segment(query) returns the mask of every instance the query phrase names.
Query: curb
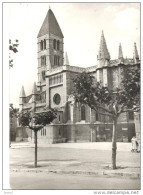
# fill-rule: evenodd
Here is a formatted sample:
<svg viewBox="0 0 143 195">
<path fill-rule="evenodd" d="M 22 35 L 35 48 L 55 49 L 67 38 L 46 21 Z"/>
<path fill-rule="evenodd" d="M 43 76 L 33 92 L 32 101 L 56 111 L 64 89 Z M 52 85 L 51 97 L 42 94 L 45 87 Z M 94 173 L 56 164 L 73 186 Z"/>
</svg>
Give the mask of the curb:
<svg viewBox="0 0 143 195">
<path fill-rule="evenodd" d="M 134 172 L 130 173 L 126 172 L 122 173 L 124 172 L 120 173 L 122 172 L 116 172 L 100 171 L 88 171 L 90 172 L 77 170 L 75 171 L 70 171 L 52 170 L 38 169 L 34 168 L 32 169 L 10 169 L 10 172 L 30 172 L 41 173 L 39 172 L 43 173 L 41 172 L 48 173 L 63 174 L 83 175 L 87 175 L 98 176 L 113 176 L 128 177 L 136 179 L 140 179 L 140 173 L 136 173 Z"/>
</svg>

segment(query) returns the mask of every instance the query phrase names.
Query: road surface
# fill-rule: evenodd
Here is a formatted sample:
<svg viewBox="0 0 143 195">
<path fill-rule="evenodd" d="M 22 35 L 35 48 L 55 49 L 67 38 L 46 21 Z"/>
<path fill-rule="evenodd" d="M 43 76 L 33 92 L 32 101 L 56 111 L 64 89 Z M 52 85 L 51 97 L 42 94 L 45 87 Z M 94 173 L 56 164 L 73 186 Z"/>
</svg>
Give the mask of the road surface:
<svg viewBox="0 0 143 195">
<path fill-rule="evenodd" d="M 107 190 L 111 189 L 116 190 L 139 190 L 140 188 L 140 180 L 138 179 L 133 179 L 121 177 L 115 178 L 116 177 L 99 176 L 95 176 L 75 175 L 68 175 L 48 173 L 40 172 L 41 173 L 31 172 L 11 172 L 10 175 L 10 183 L 11 189 L 15 189 L 19 190 L 24 189 L 34 189 L 32 190 L 39 189 L 43 189 L 47 190 L 54 189 L 66 189 L 70 190 L 75 189 L 85 190 L 83 189 L 92 190 L 99 190 L 99 189 L 103 190 Z"/>
</svg>

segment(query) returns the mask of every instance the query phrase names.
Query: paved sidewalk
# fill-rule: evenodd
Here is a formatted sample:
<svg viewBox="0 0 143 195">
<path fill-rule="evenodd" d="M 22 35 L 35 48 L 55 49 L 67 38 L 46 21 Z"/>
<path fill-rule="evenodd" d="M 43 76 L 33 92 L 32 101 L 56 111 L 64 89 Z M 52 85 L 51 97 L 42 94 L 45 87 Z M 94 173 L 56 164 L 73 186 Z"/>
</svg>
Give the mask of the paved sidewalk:
<svg viewBox="0 0 143 195">
<path fill-rule="evenodd" d="M 111 150 L 112 146 L 112 143 L 110 142 L 90 142 L 86 143 L 62 143 L 52 144 L 42 143 L 38 143 L 38 147 L 47 147 L 58 148 L 56 147 L 61 148 L 70 148 L 85 149 L 103 150 L 101 151 L 110 150 Z M 12 142 L 11 144 L 11 148 L 34 147 L 34 143 L 30 142 Z M 131 143 L 129 143 L 117 142 L 117 150 L 120 151 L 126 151 L 130 152 L 131 151 L 131 147 L 132 147 Z"/>
<path fill-rule="evenodd" d="M 140 178 L 140 153 L 131 153 L 131 143 L 117 143 L 117 170 L 111 170 L 111 149 L 112 147 L 111 142 L 105 142 L 83 143 L 72 143 L 50 144 L 45 144 L 47 143 L 42 144 L 38 143 L 38 167 L 34 169 L 34 143 L 23 142 L 19 143 L 12 143 L 10 150 L 10 172 L 45 172 L 49 173 L 70 174 L 97 175 L 121 176 L 133 178 Z"/>
</svg>

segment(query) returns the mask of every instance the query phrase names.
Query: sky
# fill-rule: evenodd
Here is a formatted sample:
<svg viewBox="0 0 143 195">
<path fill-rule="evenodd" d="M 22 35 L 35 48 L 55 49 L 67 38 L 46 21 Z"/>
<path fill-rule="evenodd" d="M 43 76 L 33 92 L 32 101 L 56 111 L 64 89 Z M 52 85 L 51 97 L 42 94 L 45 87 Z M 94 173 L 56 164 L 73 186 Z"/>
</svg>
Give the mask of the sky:
<svg viewBox="0 0 143 195">
<path fill-rule="evenodd" d="M 140 55 L 140 3 L 5 3 L 3 8 L 4 12 L 4 30 L 8 34 L 8 38 L 13 40 L 17 39 L 19 40 L 18 53 L 14 54 L 11 54 L 14 60 L 14 67 L 9 69 L 9 102 L 14 104 L 14 108 L 19 106 L 19 96 L 22 85 L 24 86 L 26 94 L 27 96 L 31 93 L 34 82 L 37 82 L 37 69 L 38 65 L 37 56 L 37 35 L 46 16 L 49 6 L 53 12 L 60 26 L 64 36 L 64 51 L 66 51 L 68 55 L 70 65 L 84 67 L 92 66 L 97 64 L 97 58 L 102 29 L 103 30 L 108 50 L 110 53 L 111 59 L 118 59 L 118 51 L 119 43 L 121 43 L 124 57 L 133 58 L 133 47 L 135 41 Z"/>
</svg>

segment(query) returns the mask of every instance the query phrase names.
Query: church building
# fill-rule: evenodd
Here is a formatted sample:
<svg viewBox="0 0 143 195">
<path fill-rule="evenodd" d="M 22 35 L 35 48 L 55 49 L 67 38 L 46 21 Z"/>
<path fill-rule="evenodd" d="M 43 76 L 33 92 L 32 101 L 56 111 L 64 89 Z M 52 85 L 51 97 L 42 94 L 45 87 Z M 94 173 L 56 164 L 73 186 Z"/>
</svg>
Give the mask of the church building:
<svg viewBox="0 0 143 195">
<path fill-rule="evenodd" d="M 82 72 L 85 71 L 95 76 L 96 80 L 102 82 L 103 86 L 106 86 L 112 89 L 119 87 L 124 74 L 124 66 L 131 66 L 140 63 L 139 57 L 136 45 L 134 42 L 133 53 L 133 59 L 124 58 L 121 43 L 119 47 L 118 59 L 111 60 L 110 57 L 103 31 L 102 31 L 99 50 L 97 57 L 98 62 L 96 66 L 92 66 L 87 68 L 83 68 L 76 66 L 71 66 L 66 52 L 64 55 L 64 36 L 55 16 L 50 8 L 37 36 L 37 41 L 38 73 L 38 82 L 33 84 L 33 88 L 30 95 L 27 95 L 23 86 L 19 97 L 19 105 L 20 110 L 32 110 L 36 113 L 42 112 L 45 107 L 57 109 L 57 117 L 52 124 L 46 126 L 38 132 L 38 141 L 41 142 L 53 143 L 70 142 L 86 142 L 107 141 L 111 141 L 112 137 L 112 121 L 110 118 L 102 116 L 97 113 L 86 105 L 81 104 L 76 102 L 73 96 L 73 79 Z M 118 127 L 117 141 L 129 142 L 135 134 L 135 130 L 134 113 L 131 112 L 122 114 L 118 121 Z M 25 128 L 24 136 L 33 141 L 34 136 L 32 131 Z M 22 128 L 18 127 L 18 132 L 20 132 Z"/>
</svg>

